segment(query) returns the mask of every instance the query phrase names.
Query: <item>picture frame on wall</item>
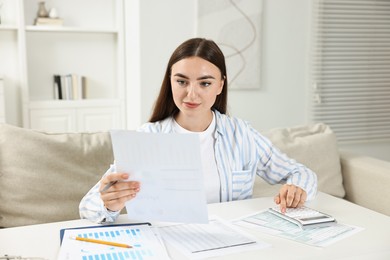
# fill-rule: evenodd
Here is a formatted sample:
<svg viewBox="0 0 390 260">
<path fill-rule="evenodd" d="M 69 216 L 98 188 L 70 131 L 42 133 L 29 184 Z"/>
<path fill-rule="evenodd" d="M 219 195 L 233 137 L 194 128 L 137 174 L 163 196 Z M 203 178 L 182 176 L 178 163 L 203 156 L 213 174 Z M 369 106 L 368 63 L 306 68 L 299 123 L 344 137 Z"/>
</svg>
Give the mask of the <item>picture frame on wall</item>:
<svg viewBox="0 0 390 260">
<path fill-rule="evenodd" d="M 199 0 L 197 8 L 197 26 L 196 31 L 198 37 L 202 37 L 213 40 L 217 43 L 225 55 L 229 85 L 229 89 L 234 90 L 253 90 L 260 89 L 261 85 L 261 31 L 262 9 L 262 0 L 241 0 L 237 1 L 233 0 Z"/>
</svg>

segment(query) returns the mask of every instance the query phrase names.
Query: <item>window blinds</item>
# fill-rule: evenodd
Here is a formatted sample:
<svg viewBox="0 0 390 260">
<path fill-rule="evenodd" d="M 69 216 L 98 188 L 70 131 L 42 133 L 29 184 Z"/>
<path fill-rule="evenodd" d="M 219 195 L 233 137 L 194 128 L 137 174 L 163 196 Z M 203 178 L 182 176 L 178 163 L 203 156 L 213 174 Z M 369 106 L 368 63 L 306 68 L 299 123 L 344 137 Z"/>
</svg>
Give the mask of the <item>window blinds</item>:
<svg viewBox="0 0 390 260">
<path fill-rule="evenodd" d="M 381 140 L 390 140 L 390 0 L 316 0 L 313 4 L 313 36 L 311 100 L 310 113 L 312 121 L 327 123 L 334 131 L 340 143 L 351 142 Z"/>
</svg>

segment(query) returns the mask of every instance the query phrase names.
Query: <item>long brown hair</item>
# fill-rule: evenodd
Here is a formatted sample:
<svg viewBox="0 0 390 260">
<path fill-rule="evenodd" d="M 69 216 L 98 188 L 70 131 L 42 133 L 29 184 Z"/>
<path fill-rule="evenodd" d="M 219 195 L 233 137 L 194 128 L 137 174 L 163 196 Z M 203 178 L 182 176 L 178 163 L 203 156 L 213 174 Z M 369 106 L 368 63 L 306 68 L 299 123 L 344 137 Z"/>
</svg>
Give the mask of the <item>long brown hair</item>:
<svg viewBox="0 0 390 260">
<path fill-rule="evenodd" d="M 191 57 L 199 57 L 210 62 L 219 68 L 221 72 L 221 77 L 224 78 L 224 83 L 222 92 L 218 95 L 212 109 L 218 110 L 221 114 L 226 114 L 227 110 L 227 93 L 228 87 L 226 71 L 225 58 L 222 52 L 218 46 L 214 41 L 201 38 L 193 38 L 184 42 L 179 46 L 176 49 L 171 56 L 167 66 L 158 97 L 155 103 L 152 114 L 148 122 L 154 122 L 162 120 L 170 116 L 175 116 L 179 111 L 174 102 L 173 97 L 170 78 L 172 66 L 177 62 L 183 59 Z"/>
</svg>

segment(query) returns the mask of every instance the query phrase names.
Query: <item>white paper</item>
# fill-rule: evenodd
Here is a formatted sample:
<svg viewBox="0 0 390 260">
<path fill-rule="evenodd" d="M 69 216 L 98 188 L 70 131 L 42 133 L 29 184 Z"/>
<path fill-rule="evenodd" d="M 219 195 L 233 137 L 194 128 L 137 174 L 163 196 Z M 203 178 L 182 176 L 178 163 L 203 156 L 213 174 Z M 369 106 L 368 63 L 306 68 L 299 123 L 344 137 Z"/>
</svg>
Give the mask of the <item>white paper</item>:
<svg viewBox="0 0 390 260">
<path fill-rule="evenodd" d="M 180 134 L 144 133 L 122 130 L 111 131 L 111 136 L 117 172 L 125 172 L 131 174 L 129 179 L 141 181 L 141 189 L 135 198 L 126 203 L 128 217 L 133 220 L 150 221 L 160 221 L 190 223 L 208 223 L 207 203 L 204 189 L 199 138 L 197 134 Z"/>
<path fill-rule="evenodd" d="M 96 260 L 119 259 L 151 259 L 161 260 L 170 259 L 166 251 L 165 247 L 162 243 L 160 235 L 157 229 L 153 229 L 147 225 L 133 225 L 131 226 L 110 226 L 94 228 L 78 229 L 73 229 L 65 230 L 60 251 L 57 260 L 93 259 Z M 69 237 L 76 237 L 76 236 L 126 244 L 132 245 L 132 248 L 125 248 L 75 240 Z"/>
<path fill-rule="evenodd" d="M 208 224 L 181 224 L 162 227 L 159 228 L 163 240 L 177 249 L 188 258 L 193 259 L 201 259 L 252 250 L 257 250 L 270 247 L 271 245 L 267 243 L 259 241 L 255 238 L 230 224 L 218 218 L 213 217 Z"/>
<path fill-rule="evenodd" d="M 295 224 L 292 223 L 267 211 L 261 211 L 235 220 L 231 223 L 247 227 L 252 229 L 254 228 L 267 233 L 299 242 L 314 246 L 325 247 L 354 234 L 364 229 L 363 228 L 337 223 L 327 227 L 317 227 L 302 229 Z"/>
</svg>

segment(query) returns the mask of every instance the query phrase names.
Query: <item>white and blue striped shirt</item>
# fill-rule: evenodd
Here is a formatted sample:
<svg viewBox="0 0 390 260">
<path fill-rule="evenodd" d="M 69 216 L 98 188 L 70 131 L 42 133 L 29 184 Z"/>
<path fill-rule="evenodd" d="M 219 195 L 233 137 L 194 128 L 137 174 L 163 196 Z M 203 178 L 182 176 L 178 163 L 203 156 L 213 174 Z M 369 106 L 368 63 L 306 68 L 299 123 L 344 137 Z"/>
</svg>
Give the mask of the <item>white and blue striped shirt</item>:
<svg viewBox="0 0 390 260">
<path fill-rule="evenodd" d="M 317 177 L 311 170 L 280 152 L 267 138 L 262 135 L 243 120 L 214 111 L 216 120 L 216 129 L 214 134 L 215 142 L 215 157 L 218 171 L 220 175 L 221 199 L 222 202 L 235 200 L 247 199 L 252 197 L 254 181 L 257 174 L 270 184 L 283 183 L 296 185 L 306 191 L 307 195 L 307 200 L 311 200 L 315 197 L 317 190 Z M 80 216 L 96 222 L 113 222 L 119 214 L 119 212 L 110 212 L 106 210 L 100 197 L 99 188 L 100 184 L 98 182 L 86 195 L 80 203 Z M 145 123 L 138 131 L 154 133 L 170 133 L 174 132 L 174 119 L 171 117 L 164 120 L 153 123 Z M 112 165 L 106 173 L 115 172 L 115 167 Z"/>
</svg>

